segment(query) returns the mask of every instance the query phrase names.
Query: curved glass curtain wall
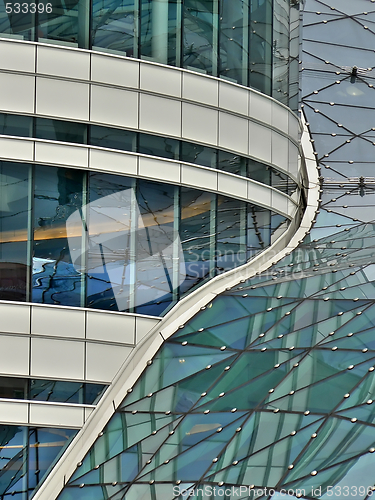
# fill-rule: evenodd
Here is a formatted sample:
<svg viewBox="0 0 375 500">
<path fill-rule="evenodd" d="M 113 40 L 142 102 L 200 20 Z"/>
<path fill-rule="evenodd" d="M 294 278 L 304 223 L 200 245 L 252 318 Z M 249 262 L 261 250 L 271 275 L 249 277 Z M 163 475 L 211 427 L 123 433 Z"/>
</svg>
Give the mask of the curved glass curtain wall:
<svg viewBox="0 0 375 500">
<path fill-rule="evenodd" d="M 293 194 L 297 190 L 297 185 L 287 174 L 261 162 L 230 152 L 186 141 L 111 127 L 106 127 L 82 123 L 28 116 L 0 113 L 0 134 L 23 137 L 33 137 L 41 139 L 76 143 L 140 153 L 154 156 L 186 162 L 217 169 L 252 179 L 275 188 L 289 195 Z"/>
<path fill-rule="evenodd" d="M 1 464 L 0 498 L 4 499 L 11 498 L 15 500 L 27 500 L 31 498 L 46 476 L 78 431 L 73 429 L 31 427 L 11 425 L 0 425 L 0 434 Z"/>
<path fill-rule="evenodd" d="M 294 56 L 289 43 L 291 27 L 298 17 L 298 3 L 290 4 L 289 0 L 94 0 L 51 0 L 48 13 L 45 4 L 33 14 L 29 5 L 18 13 L 14 5 L 7 14 L 5 7 L 6 0 L 0 0 L 0 34 L 27 40 L 68 45 L 145 59 L 225 78 L 240 84 L 253 87 L 288 104 L 290 71 L 288 63 L 298 55 L 298 49 Z M 292 78 L 296 84 L 299 75 L 294 72 Z"/>
<path fill-rule="evenodd" d="M 287 228 L 289 221 L 284 217 L 257 206 L 228 197 L 195 189 L 115 175 L 64 168 L 5 162 L 0 164 L 0 299 L 94 308 L 160 315 L 187 293 L 218 274 L 241 265 L 266 248 Z"/>
</svg>

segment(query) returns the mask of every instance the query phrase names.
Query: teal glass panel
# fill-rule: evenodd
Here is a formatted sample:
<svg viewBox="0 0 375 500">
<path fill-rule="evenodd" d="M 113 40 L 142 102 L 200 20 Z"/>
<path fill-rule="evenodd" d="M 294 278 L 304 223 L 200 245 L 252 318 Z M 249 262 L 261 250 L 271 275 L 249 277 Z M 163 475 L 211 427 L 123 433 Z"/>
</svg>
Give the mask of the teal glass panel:
<svg viewBox="0 0 375 500">
<path fill-rule="evenodd" d="M 247 162 L 251 161 L 234 153 L 226 152 L 227 151 L 218 150 L 218 161 L 217 168 L 226 172 L 229 172 L 238 175 L 246 177 L 247 175 Z"/>
<path fill-rule="evenodd" d="M 81 214 L 85 193 L 84 180 L 85 174 L 79 170 L 50 167 L 35 166 L 34 212 L 33 282 L 32 297 L 33 302 L 75 306 L 82 306 L 84 302 L 84 275 L 80 273 L 83 248 L 83 230 Z M 73 214 L 73 218 L 69 219 Z"/>
<path fill-rule="evenodd" d="M 181 143 L 181 152 L 180 157 L 181 161 L 200 165 L 212 168 L 217 168 L 217 159 L 218 151 L 215 149 L 210 147 L 183 141 Z"/>
<path fill-rule="evenodd" d="M 133 131 L 122 130 L 110 127 L 105 127 L 93 125 L 90 125 L 89 130 L 89 144 L 100 147 L 113 149 L 117 149 L 125 151 L 136 151 L 136 145 L 137 133 Z"/>
<path fill-rule="evenodd" d="M 13 163 L 0 162 L 0 300 L 8 300 L 25 301 L 29 299 L 30 270 L 30 237 L 29 232 L 31 213 L 31 198 L 30 194 L 31 184 L 31 165 L 17 164 L 16 170 Z"/>
<path fill-rule="evenodd" d="M 215 0 L 207 0 L 203 3 L 198 0 L 185 0 L 183 4 L 183 67 L 187 69 L 200 70 L 201 72 L 216 76 L 217 70 L 217 51 L 214 39 L 217 39 L 217 26 L 214 28 L 214 22 L 217 21 L 217 13 L 215 17 L 214 8 L 217 6 Z"/>
<path fill-rule="evenodd" d="M 180 156 L 180 141 L 170 138 L 156 136 L 145 134 L 140 133 L 139 136 L 138 148 L 138 152 L 144 154 L 153 156 L 157 156 L 165 158 L 178 160 Z M 178 168 L 177 164 L 175 168 Z"/>
<path fill-rule="evenodd" d="M 0 134 L 5 135 L 17 136 L 24 137 L 32 137 L 32 130 L 33 118 L 28 116 L 17 115 L 1 113 L 0 116 Z"/>
<path fill-rule="evenodd" d="M 272 51 L 271 47 L 272 43 L 272 19 L 273 15 L 272 8 L 272 0 L 251 0 L 251 16 L 250 45 L 250 70 L 249 85 L 267 94 L 271 93 L 272 57 Z"/>
<path fill-rule="evenodd" d="M 62 42 L 68 45 L 81 48 L 89 48 L 89 18 L 90 4 L 88 0 L 71 0 L 64 2 L 57 0 L 52 1 L 51 8 L 47 8 L 47 4 L 41 4 L 41 7 L 37 4 L 38 11 L 36 29 L 38 40 L 40 42 L 50 42 L 48 41 Z"/>
<path fill-rule="evenodd" d="M 137 11 L 136 2 L 133 0 L 93 0 L 92 9 L 91 46 L 95 50 L 103 50 L 112 53 L 118 53 L 130 57 L 138 57 L 138 51 L 137 36 L 138 28 L 136 15 Z"/>
<path fill-rule="evenodd" d="M 59 120 L 36 118 L 35 121 L 35 137 L 37 138 L 57 141 L 70 142 L 82 144 L 87 144 L 87 131 L 88 125 L 80 123 L 75 123 Z"/>
</svg>

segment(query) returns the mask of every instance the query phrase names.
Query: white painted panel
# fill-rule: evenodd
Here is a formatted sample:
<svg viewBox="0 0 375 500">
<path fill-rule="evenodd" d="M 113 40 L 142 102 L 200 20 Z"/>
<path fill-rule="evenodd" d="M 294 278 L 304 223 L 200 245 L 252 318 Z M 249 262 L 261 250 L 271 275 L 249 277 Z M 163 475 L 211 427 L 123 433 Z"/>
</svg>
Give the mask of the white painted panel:
<svg viewBox="0 0 375 500">
<path fill-rule="evenodd" d="M 250 97 L 250 111 L 249 115 L 253 118 L 270 124 L 272 115 L 272 102 L 270 99 L 255 92 L 251 92 Z"/>
<path fill-rule="evenodd" d="M 33 161 L 33 141 L 22 140 L 6 138 L 0 138 L 0 157 L 10 159 L 16 159 L 29 161 Z"/>
<path fill-rule="evenodd" d="M 92 79 L 94 81 L 115 85 L 134 88 L 138 88 L 139 82 L 139 62 L 111 56 L 107 55 L 91 54 L 92 68 L 91 67 Z"/>
<path fill-rule="evenodd" d="M 0 332 L 17 333 L 21 333 L 28 334 L 30 330 L 30 306 L 26 305 L 9 304 L 3 303 L 0 306 Z"/>
<path fill-rule="evenodd" d="M 115 126 L 137 128 L 138 124 L 138 93 L 134 91 L 120 89 L 94 85 L 93 84 L 91 92 L 91 121 L 103 123 Z"/>
<path fill-rule="evenodd" d="M 46 425 L 66 427 L 82 427 L 84 420 L 84 409 L 71 407 L 35 404 L 30 404 L 30 424 L 41 426 Z"/>
<path fill-rule="evenodd" d="M 140 129 L 153 132 L 174 136 L 181 136 L 181 105 L 180 101 L 144 94 L 140 94 Z"/>
<path fill-rule="evenodd" d="M 110 171 L 110 172 L 127 174 L 136 175 L 138 170 L 137 166 L 138 162 L 138 156 L 129 154 L 111 152 L 107 152 L 99 150 L 94 149 L 90 149 L 90 154 L 89 167 L 94 169 Z"/>
<path fill-rule="evenodd" d="M 89 120 L 89 85 L 85 83 L 81 83 L 47 78 L 37 77 L 36 98 L 36 111 L 38 114 L 55 116 L 65 118 L 83 120 Z"/>
<path fill-rule="evenodd" d="M 298 149 L 293 143 L 289 142 L 289 151 L 288 170 L 289 172 L 296 177 L 298 176 L 298 153 L 299 155 Z"/>
<path fill-rule="evenodd" d="M 168 96 L 181 97 L 181 71 L 173 68 L 166 68 L 155 65 L 144 63 L 140 63 L 140 89 L 163 94 L 163 95 Z"/>
<path fill-rule="evenodd" d="M 210 144 L 217 145 L 218 135 L 218 111 L 204 107 L 187 103 L 182 103 L 182 138 Z"/>
<path fill-rule="evenodd" d="M 117 342 L 134 345 L 135 341 L 135 320 L 134 316 L 129 316 L 121 314 L 114 314 L 102 312 L 87 311 L 87 339 L 101 340 L 111 342 Z"/>
<path fill-rule="evenodd" d="M 235 197 L 239 197 L 246 198 L 247 196 L 247 179 L 243 178 L 238 178 L 234 176 L 223 174 L 225 173 L 218 173 L 218 191 L 224 193 L 231 195 Z"/>
<path fill-rule="evenodd" d="M 160 320 L 148 318 L 144 318 L 136 316 L 136 343 L 138 344 L 147 334 L 154 326 L 160 322 Z"/>
<path fill-rule="evenodd" d="M 240 152 L 240 153 L 247 154 L 248 150 L 248 120 L 227 113 L 219 112 L 219 146 Z"/>
<path fill-rule="evenodd" d="M 0 53 L 1 67 L 2 69 L 35 73 L 35 45 L 1 40 L 0 43 Z"/>
<path fill-rule="evenodd" d="M 72 146 L 39 142 L 35 142 L 35 160 L 38 162 L 43 162 L 61 165 L 67 165 L 88 168 L 88 149 L 83 147 Z"/>
<path fill-rule="evenodd" d="M 32 338 L 31 343 L 31 376 L 37 377 L 79 379 L 83 379 L 84 373 L 84 343 L 77 341 L 60 340 L 39 338 Z"/>
<path fill-rule="evenodd" d="M 182 183 L 192 186 L 199 187 L 200 189 L 217 190 L 217 171 L 192 166 L 182 165 L 181 180 Z"/>
<path fill-rule="evenodd" d="M 32 306 L 31 323 L 31 334 L 64 337 L 85 338 L 85 311 L 73 310 L 66 308 L 47 307 L 37 306 Z"/>
<path fill-rule="evenodd" d="M 288 214 L 288 198 L 281 193 L 276 191 L 272 191 L 272 196 L 271 201 L 273 210 L 280 213 L 284 214 Z"/>
<path fill-rule="evenodd" d="M 31 76 L 4 73 L 0 73 L 0 86 L 1 90 L 0 95 L 0 107 L 2 111 L 8 111 L 34 113 L 35 84 L 35 77 Z"/>
<path fill-rule="evenodd" d="M 94 410 L 93 408 L 85 408 L 84 411 L 84 416 L 85 422 Z"/>
<path fill-rule="evenodd" d="M 246 89 L 221 81 L 219 84 L 219 106 L 228 110 L 242 114 L 247 116 L 249 107 L 249 96 L 250 92 Z"/>
<path fill-rule="evenodd" d="M 27 403 L 20 403 L 8 402 L 0 401 L 0 422 L 8 422 L 12 424 L 19 423 L 24 424 L 28 424 L 28 407 Z"/>
<path fill-rule="evenodd" d="M 218 106 L 218 81 L 209 77 L 183 72 L 183 89 L 182 96 L 184 99 L 188 99 L 198 103 L 202 103 L 214 106 Z"/>
<path fill-rule="evenodd" d="M 90 76 L 90 53 L 55 47 L 38 46 L 37 61 L 37 72 L 43 74 L 63 77 L 66 78 L 83 79 L 88 80 Z"/>
<path fill-rule="evenodd" d="M 289 110 L 285 108 L 279 104 L 275 102 L 272 102 L 272 126 L 282 131 L 287 134 L 288 134 L 288 126 L 289 114 Z"/>
<path fill-rule="evenodd" d="M 268 128 L 254 122 L 249 122 L 249 154 L 260 160 L 271 162 L 271 130 Z"/>
<path fill-rule="evenodd" d="M 176 182 L 180 182 L 180 171 L 181 165 L 178 163 L 165 161 L 142 157 L 139 157 L 139 175 L 151 178 L 155 180 L 163 180 Z"/>
<path fill-rule="evenodd" d="M 299 137 L 299 123 L 297 117 L 296 117 L 291 113 L 289 113 L 288 131 L 290 136 L 296 141 L 298 141 Z"/>
<path fill-rule="evenodd" d="M 29 375 L 29 346 L 30 340 L 28 337 L 0 335 L 0 352 L 2 353 L 0 369 L 1 372 L 11 375 Z"/>
<path fill-rule="evenodd" d="M 271 194 L 272 190 L 269 189 L 265 186 L 258 184 L 249 182 L 248 183 L 248 200 L 252 202 L 261 206 L 265 206 L 269 207 L 271 204 Z"/>
<path fill-rule="evenodd" d="M 274 131 L 272 131 L 272 163 L 278 166 L 287 171 L 288 169 L 288 149 L 289 141 L 286 137 L 281 135 Z"/>
<path fill-rule="evenodd" d="M 89 381 L 93 381 L 111 383 L 116 374 L 131 352 L 134 349 L 130 347 L 124 347 L 95 343 L 87 343 L 87 366 L 86 379 Z"/>
</svg>

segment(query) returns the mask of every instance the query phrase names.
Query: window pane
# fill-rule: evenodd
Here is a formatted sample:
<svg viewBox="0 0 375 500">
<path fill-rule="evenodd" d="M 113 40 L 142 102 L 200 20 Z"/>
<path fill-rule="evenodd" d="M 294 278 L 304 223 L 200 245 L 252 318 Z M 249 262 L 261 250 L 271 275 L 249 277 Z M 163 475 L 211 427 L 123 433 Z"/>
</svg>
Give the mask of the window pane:
<svg viewBox="0 0 375 500">
<path fill-rule="evenodd" d="M 91 32 L 93 49 L 107 49 L 109 52 L 120 53 L 129 57 L 137 57 L 137 27 L 136 14 L 134 4 L 134 0 L 93 0 L 92 11 L 92 28 Z"/>
<path fill-rule="evenodd" d="M 87 138 L 87 126 L 86 124 L 71 122 L 67 122 L 59 120 L 36 118 L 35 133 L 36 138 L 59 141 L 86 144 Z"/>
<path fill-rule="evenodd" d="M 32 137 L 32 117 L 26 116 L 7 114 L 2 113 L 0 116 L 0 134 L 17 136 L 24 137 Z"/>
<path fill-rule="evenodd" d="M 179 159 L 179 141 L 175 139 L 167 138 L 144 134 L 139 134 L 139 145 L 138 152 L 140 153 L 172 159 Z"/>
<path fill-rule="evenodd" d="M 82 221 L 80 217 L 82 210 L 84 173 L 77 170 L 51 167 L 35 166 L 34 216 L 34 246 L 33 269 L 33 290 L 32 297 L 34 302 L 78 306 L 83 305 L 84 277 L 80 271 L 79 264 L 83 249 Z M 69 217 L 73 214 L 76 219 L 68 222 Z"/>
<path fill-rule="evenodd" d="M 6 162 L 0 162 L 0 299 L 23 301 L 27 300 L 27 285 L 29 280 L 28 243 L 28 221 L 30 216 L 31 206 L 29 192 L 30 165 L 14 164 Z"/>
<path fill-rule="evenodd" d="M 136 151 L 136 141 L 137 133 L 135 132 L 113 128 L 90 125 L 90 134 L 89 143 L 95 146 L 108 148 L 117 149 L 125 151 Z"/>
</svg>

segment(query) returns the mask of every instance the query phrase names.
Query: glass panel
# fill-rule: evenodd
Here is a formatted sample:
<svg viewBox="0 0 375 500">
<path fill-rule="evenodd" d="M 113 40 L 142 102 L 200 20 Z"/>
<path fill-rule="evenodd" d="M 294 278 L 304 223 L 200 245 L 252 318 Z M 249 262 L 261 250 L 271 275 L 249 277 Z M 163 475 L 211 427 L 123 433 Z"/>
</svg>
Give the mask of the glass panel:
<svg viewBox="0 0 375 500">
<path fill-rule="evenodd" d="M 183 67 L 189 69 L 198 69 L 205 73 L 216 75 L 216 67 L 217 51 L 214 47 L 214 23 L 214 8 L 215 0 L 205 0 L 204 2 L 199 0 L 185 0 L 183 4 Z"/>
<path fill-rule="evenodd" d="M 180 43 L 181 35 L 180 30 L 181 22 L 180 18 L 181 12 L 181 0 L 142 0 L 141 5 L 140 27 L 141 31 L 141 57 L 165 64 L 174 65 L 179 64 L 180 54 Z"/>
<path fill-rule="evenodd" d="M 289 66 L 290 62 L 289 49 L 289 39 L 290 35 L 289 30 L 289 16 L 290 2 L 286 0 L 274 0 L 273 29 L 273 95 L 277 95 L 279 100 L 285 104 L 288 104 L 289 84 Z"/>
<path fill-rule="evenodd" d="M 0 433 L 1 467 L 0 494 L 3 498 L 11 497 L 20 500 L 25 500 L 28 498 L 27 491 L 27 473 L 28 469 L 27 456 L 28 432 L 27 427 L 5 425 L 0 426 Z"/>
<path fill-rule="evenodd" d="M 32 128 L 33 118 L 28 116 L 16 115 L 0 113 L 0 134 L 16 136 L 27 137 L 32 137 Z"/>
<path fill-rule="evenodd" d="M 267 185 L 271 185 L 271 176 L 272 168 L 268 166 L 254 160 L 248 159 L 248 165 L 247 176 L 251 179 L 262 183 Z"/>
<path fill-rule="evenodd" d="M 218 164 L 217 168 L 226 172 L 229 172 L 238 175 L 246 177 L 247 173 L 247 159 L 237 155 L 234 153 L 218 150 Z"/>
<path fill-rule="evenodd" d="M 15 399 L 26 399 L 28 390 L 28 379 L 5 377 L 0 377 L 0 398 Z"/>
<path fill-rule="evenodd" d="M 19 10 L 17 7 L 12 9 L 8 14 L 6 11 L 6 0 L 0 1 L 0 32 L 14 38 L 24 40 L 34 40 L 35 32 L 34 25 L 35 27 L 35 14 L 31 14 L 30 4 L 32 1 L 27 1 L 28 8 L 26 12 L 22 12 L 21 4 Z M 12 7 L 15 6 L 15 2 L 11 2 Z"/>
<path fill-rule="evenodd" d="M 250 13 L 248 0 L 222 0 L 220 3 L 220 12 L 219 16 L 220 22 L 220 44 L 219 48 L 220 72 L 220 76 L 243 85 L 247 85 L 249 48 L 248 46 L 249 38 L 249 15 Z"/>
<path fill-rule="evenodd" d="M 185 142 L 181 142 L 181 161 L 192 163 L 213 168 L 217 168 L 217 150 L 209 147 L 191 143 Z"/>
<path fill-rule="evenodd" d="M 138 152 L 149 155 L 178 160 L 179 158 L 179 147 L 180 141 L 174 139 L 144 134 L 140 133 L 139 136 L 139 143 Z"/>
<path fill-rule="evenodd" d="M 135 5 L 135 0 L 93 0 L 92 9 L 92 19 L 91 38 L 92 48 L 95 50 L 105 49 L 109 52 L 119 53 L 131 57 L 138 57 L 137 36 L 137 13 Z"/>
<path fill-rule="evenodd" d="M 89 204 L 87 209 L 88 225 L 87 288 L 87 305 L 92 308 L 106 309 L 124 311 L 129 310 L 132 290 L 131 285 L 133 281 L 131 266 L 132 259 L 130 242 L 131 232 L 132 208 L 134 193 L 134 180 L 124 177 L 98 173 L 91 173 L 89 179 Z"/>
<path fill-rule="evenodd" d="M 80 271 L 80 260 L 84 252 L 82 222 L 81 214 L 84 203 L 84 173 L 77 170 L 51 167 L 35 166 L 34 218 L 34 245 L 33 268 L 33 285 L 32 298 L 34 302 L 76 306 L 83 306 L 84 292 L 84 276 Z M 72 219 L 68 220 L 73 215 Z"/>
<path fill-rule="evenodd" d="M 89 48 L 89 0 L 54 0 L 50 9 L 47 8 L 47 4 L 42 3 L 38 4 L 38 20 L 37 31 L 38 41 L 43 42 L 47 42 L 50 40 L 82 48 Z"/>
<path fill-rule="evenodd" d="M 86 144 L 87 142 L 87 125 L 80 123 L 49 119 L 35 118 L 35 138 L 59 141 Z"/>
<path fill-rule="evenodd" d="M 150 314 L 158 314 L 166 308 L 172 301 L 174 297 L 173 262 L 173 257 L 179 258 L 179 254 L 175 255 L 174 243 L 179 234 L 175 232 L 174 222 L 175 208 L 175 191 L 179 189 L 171 185 L 151 182 L 140 180 L 138 186 L 137 197 L 139 212 L 138 227 L 136 241 L 137 262 L 136 267 L 136 288 L 135 297 L 137 313 Z"/>
<path fill-rule="evenodd" d="M 250 42 L 250 70 L 249 85 L 269 95 L 271 94 L 271 83 L 272 68 L 271 64 L 272 54 L 272 0 L 251 0 L 251 19 Z"/>
<path fill-rule="evenodd" d="M 89 144 L 100 147 L 116 149 L 127 151 L 136 151 L 136 145 L 137 133 L 132 131 L 123 130 L 114 128 L 91 125 L 89 129 L 90 134 L 89 139 Z"/>
<path fill-rule="evenodd" d="M 20 164 L 15 165 L 7 162 L 0 162 L 0 299 L 23 301 L 28 300 L 29 274 L 29 236 L 28 229 L 31 212 L 31 203 L 29 191 L 31 183 L 29 179 L 31 174 L 31 166 Z"/>
<path fill-rule="evenodd" d="M 215 195 L 210 193 L 182 187 L 181 190 L 181 216 L 180 233 L 186 269 L 186 278 L 184 282 L 181 286 L 181 293 L 190 289 L 201 281 L 209 276 L 209 273 L 215 262 L 211 258 L 211 233 L 210 229 L 212 213 L 212 205 L 215 205 Z"/>
</svg>

